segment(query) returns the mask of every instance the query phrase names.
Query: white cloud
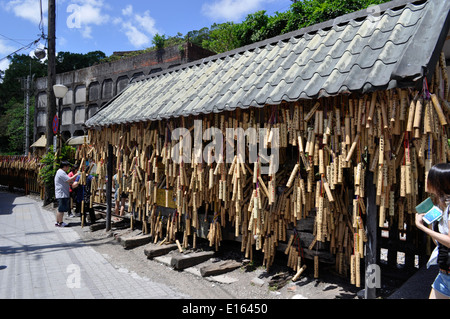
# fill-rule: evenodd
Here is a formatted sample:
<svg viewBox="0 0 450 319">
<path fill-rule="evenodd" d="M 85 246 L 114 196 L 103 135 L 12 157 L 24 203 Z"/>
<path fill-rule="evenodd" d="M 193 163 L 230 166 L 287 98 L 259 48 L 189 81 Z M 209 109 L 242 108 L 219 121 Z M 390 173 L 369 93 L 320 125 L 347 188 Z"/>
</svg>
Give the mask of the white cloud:
<svg viewBox="0 0 450 319">
<path fill-rule="evenodd" d="M 131 16 L 133 12 L 133 8 L 132 5 L 128 5 L 125 9 L 122 10 L 122 14 L 125 16 Z"/>
<path fill-rule="evenodd" d="M 151 39 L 158 31 L 156 27 L 156 22 L 154 18 L 150 16 L 150 11 L 146 10 L 143 14 L 135 13 L 132 5 L 127 5 L 122 11 L 123 18 L 115 18 L 113 21 L 114 24 L 121 24 L 121 30 L 127 37 L 129 41 L 134 47 L 138 48 L 142 48 L 151 45 Z"/>
<path fill-rule="evenodd" d="M 210 18 L 215 21 L 232 21 L 237 22 L 241 21 L 244 16 L 255 11 L 260 10 L 263 4 L 268 2 L 272 2 L 274 0 L 218 0 L 211 3 L 204 3 L 202 7 L 202 13 L 206 16 Z"/>
<path fill-rule="evenodd" d="M 40 1 L 32 0 L 11 0 L 7 2 L 2 4 L 5 10 L 9 12 L 13 12 L 15 16 L 22 18 L 36 24 L 39 24 L 41 20 L 41 12 Z M 46 14 L 48 10 L 48 0 L 42 0 L 42 8 L 43 14 Z M 46 17 L 44 17 L 44 21 L 46 24 Z"/>
<path fill-rule="evenodd" d="M 9 67 L 10 62 L 7 56 L 16 50 L 18 49 L 9 45 L 2 39 L 0 39 L 0 70 L 4 71 L 5 70 Z"/>
<path fill-rule="evenodd" d="M 18 49 L 12 46 L 7 44 L 6 41 L 0 38 L 0 54 L 2 57 L 8 55 Z"/>
<path fill-rule="evenodd" d="M 144 15 L 135 14 L 135 18 L 137 22 L 138 22 L 140 27 L 146 32 L 151 35 L 155 35 L 158 31 L 155 26 L 156 23 L 154 19 L 150 16 L 150 12 L 145 10 Z"/>
<path fill-rule="evenodd" d="M 103 0 L 72 0 L 71 4 L 67 6 L 67 12 L 71 14 L 67 17 L 67 27 L 72 28 L 80 29 L 81 34 L 85 38 L 92 39 L 92 26 L 94 25 L 99 26 L 107 23 L 110 19 L 109 15 L 104 12 L 105 8 L 107 8 Z"/>
<path fill-rule="evenodd" d="M 0 60 L 0 70 L 3 71 L 7 70 L 9 68 L 10 62 L 8 59 L 2 59 L 4 60 Z"/>
<path fill-rule="evenodd" d="M 122 24 L 123 30 L 128 39 L 133 46 L 137 48 L 140 48 L 149 44 L 150 40 L 148 36 L 142 32 L 137 29 L 132 23 L 128 22 L 126 22 Z"/>
</svg>

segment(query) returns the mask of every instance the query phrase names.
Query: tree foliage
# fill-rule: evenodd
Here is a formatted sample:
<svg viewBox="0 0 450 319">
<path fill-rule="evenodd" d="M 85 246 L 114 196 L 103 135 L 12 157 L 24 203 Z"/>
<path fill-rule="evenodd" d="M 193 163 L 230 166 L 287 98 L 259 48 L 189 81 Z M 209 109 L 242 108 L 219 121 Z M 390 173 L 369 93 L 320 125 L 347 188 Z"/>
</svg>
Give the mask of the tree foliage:
<svg viewBox="0 0 450 319">
<path fill-rule="evenodd" d="M 5 112 L 0 118 L 0 148 L 3 154 L 10 154 L 12 155 L 23 154 L 25 137 L 25 124 L 24 120 L 25 116 L 25 112 L 24 103 L 13 98 L 4 106 Z M 32 104 L 29 112 L 30 128 L 32 133 L 34 108 Z M 32 100 L 30 104 L 34 101 Z"/>
<path fill-rule="evenodd" d="M 47 67 L 37 59 L 24 54 L 20 55 L 16 54 L 9 58 L 10 62 L 9 68 L 5 70 L 3 74 L 2 81 L 0 84 L 0 116 L 3 109 L 2 107 L 13 98 L 17 100 L 23 99 L 24 94 L 21 88 L 21 79 L 25 78 L 29 75 L 35 74 L 35 77 L 39 77 L 46 76 L 47 72 Z"/>
<path fill-rule="evenodd" d="M 293 2 L 288 12 L 275 12 L 273 16 L 268 16 L 265 11 L 259 11 L 248 15 L 242 22 L 237 24 L 230 22 L 211 26 L 209 36 L 202 34 L 206 38 L 202 42 L 203 47 L 215 52 L 220 53 L 279 35 L 333 19 L 348 13 L 367 8 L 371 5 L 375 5 L 386 2 L 389 0 L 305 0 Z"/>
<path fill-rule="evenodd" d="M 105 52 L 99 51 L 93 51 L 85 54 L 66 52 L 59 52 L 56 58 L 56 73 L 61 73 L 68 72 L 79 69 L 91 66 L 96 64 L 106 58 Z"/>
</svg>

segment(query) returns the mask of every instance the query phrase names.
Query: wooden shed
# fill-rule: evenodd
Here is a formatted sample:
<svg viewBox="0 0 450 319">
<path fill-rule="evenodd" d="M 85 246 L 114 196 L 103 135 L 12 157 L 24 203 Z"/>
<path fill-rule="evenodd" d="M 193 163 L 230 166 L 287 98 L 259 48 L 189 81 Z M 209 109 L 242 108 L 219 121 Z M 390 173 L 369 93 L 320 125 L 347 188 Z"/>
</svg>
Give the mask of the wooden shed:
<svg viewBox="0 0 450 319">
<path fill-rule="evenodd" d="M 93 186 L 95 201 L 106 202 L 104 191 L 108 161 L 111 166 L 108 176 L 118 173 L 121 191 L 127 193 L 133 217 L 142 222 L 144 231 L 156 238 L 181 239 L 183 246 L 195 245 L 197 236 L 205 237 L 216 250 L 224 238 L 241 241 L 243 254 L 251 259 L 254 249 L 264 252 L 264 263 L 268 268 L 279 253 L 288 255 L 288 265 L 296 270 L 302 263 L 301 257 L 314 259 L 315 275 L 319 275 L 319 262 L 333 263 L 338 271 L 359 287 L 364 264 L 379 263 L 383 231 L 388 231 L 390 244 L 400 242 L 408 263 L 419 257 L 419 265 L 425 262 L 424 240 L 414 229 L 414 209 L 427 195 L 425 185 L 427 171 L 436 163 L 448 161 L 449 89 L 444 44 L 448 38 L 450 1 L 437 0 L 415 1 L 397 0 L 303 29 L 154 74 L 132 83 L 86 122 L 90 144 L 79 147 L 77 159 L 97 162 L 97 178 Z M 167 207 L 166 218 L 161 218 L 159 207 Z"/>
</svg>

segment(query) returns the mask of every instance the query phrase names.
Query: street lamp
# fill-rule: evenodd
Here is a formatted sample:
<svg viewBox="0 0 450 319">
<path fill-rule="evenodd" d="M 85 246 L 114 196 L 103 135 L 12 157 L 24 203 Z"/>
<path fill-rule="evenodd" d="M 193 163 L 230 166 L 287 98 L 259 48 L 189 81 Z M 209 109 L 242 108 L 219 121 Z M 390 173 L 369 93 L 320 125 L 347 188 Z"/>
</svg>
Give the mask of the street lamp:
<svg viewBox="0 0 450 319">
<path fill-rule="evenodd" d="M 69 89 L 65 86 L 61 84 L 57 84 L 53 86 L 54 95 L 58 100 L 58 155 L 60 154 L 62 145 L 61 138 L 61 120 L 62 122 L 61 115 L 62 101 L 68 90 Z"/>
</svg>

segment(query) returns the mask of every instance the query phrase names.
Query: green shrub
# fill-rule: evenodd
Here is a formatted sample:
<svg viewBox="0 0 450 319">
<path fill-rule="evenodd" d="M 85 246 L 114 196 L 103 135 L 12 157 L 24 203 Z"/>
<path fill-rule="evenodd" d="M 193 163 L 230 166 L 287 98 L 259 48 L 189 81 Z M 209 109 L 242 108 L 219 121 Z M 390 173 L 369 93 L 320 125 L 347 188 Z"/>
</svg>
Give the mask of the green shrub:
<svg viewBox="0 0 450 319">
<path fill-rule="evenodd" d="M 47 201 L 49 202 L 53 201 L 55 197 L 54 190 L 54 179 L 56 172 L 59 168 L 59 164 L 64 160 L 68 161 L 73 164 L 75 152 L 75 148 L 68 146 L 63 146 L 61 151 L 61 155 L 56 158 L 53 150 L 53 146 L 51 146 L 49 151 L 44 155 L 40 162 L 44 164 L 39 173 L 39 179 L 43 181 L 47 194 Z"/>
</svg>

